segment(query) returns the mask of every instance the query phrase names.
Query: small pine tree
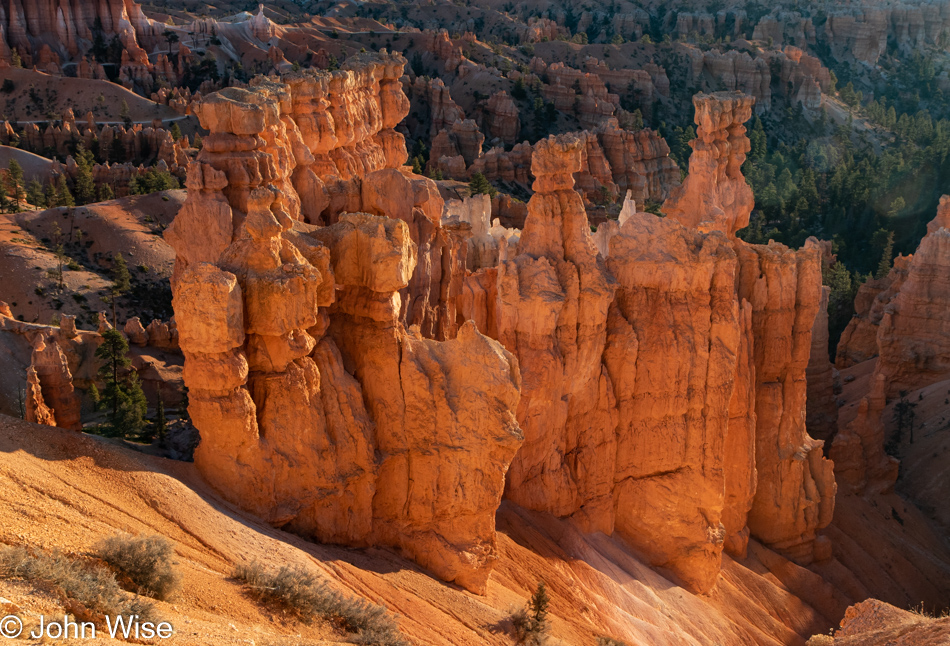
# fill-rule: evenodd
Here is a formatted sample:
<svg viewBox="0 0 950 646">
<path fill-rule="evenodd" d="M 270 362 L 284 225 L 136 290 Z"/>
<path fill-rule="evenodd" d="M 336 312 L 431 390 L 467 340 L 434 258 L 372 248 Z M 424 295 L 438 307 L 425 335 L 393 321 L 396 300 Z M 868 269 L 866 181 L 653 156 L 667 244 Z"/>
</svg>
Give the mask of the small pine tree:
<svg viewBox="0 0 950 646">
<path fill-rule="evenodd" d="M 80 204 L 88 204 L 95 201 L 96 197 L 96 189 L 92 173 L 92 168 L 94 164 L 94 158 L 91 152 L 85 149 L 81 142 L 77 147 L 76 155 L 77 173 L 74 184 L 76 201 Z"/>
<path fill-rule="evenodd" d="M 104 201 L 108 201 L 114 199 L 114 193 L 111 187 L 108 183 L 101 183 L 98 188 L 98 199 L 100 202 Z"/>
<path fill-rule="evenodd" d="M 54 191 L 55 200 L 52 206 L 65 207 L 71 207 L 75 206 L 75 201 L 68 185 L 67 180 L 65 175 L 59 175 Z"/>
<path fill-rule="evenodd" d="M 472 195 L 484 194 L 488 194 L 493 198 L 497 193 L 497 191 L 480 171 L 473 174 L 469 184 L 469 188 Z"/>
<path fill-rule="evenodd" d="M 887 235 L 882 253 L 882 255 L 875 273 L 875 278 L 881 279 L 887 276 L 892 266 L 892 259 L 894 239 L 894 233 L 890 230 Z"/>
<path fill-rule="evenodd" d="M 130 289 L 130 281 L 131 277 L 126 263 L 121 253 L 116 253 L 113 259 L 112 278 L 113 276 L 112 292 L 118 296 Z"/>
<path fill-rule="evenodd" d="M 44 208 L 46 205 L 46 198 L 42 184 L 38 180 L 34 179 L 28 185 L 26 193 L 26 200 L 35 207 Z"/>
<path fill-rule="evenodd" d="M 21 166 L 15 159 L 11 159 L 8 165 L 8 188 L 12 196 L 15 209 L 19 211 L 21 202 L 24 198 L 23 183 L 24 174 Z"/>
<path fill-rule="evenodd" d="M 18 49 L 13 48 L 11 55 L 11 63 L 13 67 L 22 68 L 22 60 L 17 50 Z"/>
<path fill-rule="evenodd" d="M 155 430 L 158 440 L 160 446 L 164 447 L 166 442 L 167 430 L 167 422 L 163 399 L 159 393 L 157 405 Z"/>
<path fill-rule="evenodd" d="M 199 134 L 195 134 L 193 145 L 194 149 L 201 150 L 203 144 L 202 139 Z"/>
<path fill-rule="evenodd" d="M 118 328 L 117 317 L 117 299 L 124 293 L 130 289 L 131 285 L 131 277 L 127 266 L 121 253 L 116 253 L 113 258 L 113 266 L 112 270 L 113 282 L 111 286 L 109 301 L 111 305 L 113 314 L 113 326 Z"/>
<path fill-rule="evenodd" d="M 130 128 L 132 125 L 132 121 L 130 113 L 130 109 L 128 104 L 126 100 L 123 100 L 120 109 L 119 115 L 122 120 L 127 128 Z"/>
<path fill-rule="evenodd" d="M 174 141 L 179 141 L 182 137 L 182 133 L 178 124 L 179 123 L 173 123 L 170 130 L 170 133 Z"/>
<path fill-rule="evenodd" d="M 545 625 L 550 599 L 547 593 L 544 581 L 540 581 L 529 603 L 532 618 L 541 626 Z"/>
<path fill-rule="evenodd" d="M 100 405 L 101 397 L 98 389 L 95 383 L 92 383 L 87 391 L 87 394 L 95 407 L 97 407 Z"/>
<path fill-rule="evenodd" d="M 102 363 L 97 375 L 105 382 L 105 389 L 99 404 L 110 408 L 110 433 L 117 436 L 127 436 L 140 434 L 145 425 L 144 419 L 147 409 L 147 404 L 136 373 L 127 371 L 132 362 L 127 356 L 129 345 L 122 333 L 114 329 L 102 333 L 103 340 L 95 355 Z"/>
</svg>

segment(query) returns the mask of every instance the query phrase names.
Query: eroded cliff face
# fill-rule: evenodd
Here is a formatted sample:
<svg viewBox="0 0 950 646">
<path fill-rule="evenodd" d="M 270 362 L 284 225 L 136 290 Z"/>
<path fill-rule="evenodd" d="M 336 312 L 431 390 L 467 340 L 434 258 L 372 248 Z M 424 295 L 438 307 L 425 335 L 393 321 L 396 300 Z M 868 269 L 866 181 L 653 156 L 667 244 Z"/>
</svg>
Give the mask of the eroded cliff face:
<svg viewBox="0 0 950 646">
<path fill-rule="evenodd" d="M 943 379 L 950 371 L 950 196 L 942 196 L 936 216 L 928 225 L 927 233 L 907 263 L 906 277 L 884 309 L 877 335 L 877 342 L 879 354 L 877 371 L 887 379 L 887 397 L 894 397 L 902 390 L 914 390 Z"/>
<path fill-rule="evenodd" d="M 829 544 L 816 533 L 831 521 L 835 489 L 831 463 L 822 457 L 822 442 L 809 437 L 805 428 L 806 370 L 810 354 L 812 328 L 820 303 L 820 249 L 813 243 L 796 252 L 781 245 L 749 245 L 733 237 L 748 219 L 752 197 L 738 169 L 749 146 L 741 123 L 751 116 L 752 98 L 730 95 L 697 98 L 697 119 L 703 139 L 696 142 L 690 177 L 666 205 L 667 219 L 637 212 L 630 199 L 618 224 L 596 239 L 602 250 L 598 255 L 581 203 L 571 189 L 587 152 L 585 137 L 563 136 L 542 141 L 533 150 L 532 171 L 536 179 L 516 257 L 468 276 L 460 306 L 462 315 L 518 356 L 524 383 L 518 415 L 526 440 L 512 464 L 505 496 L 523 506 L 573 518 L 588 531 L 618 532 L 656 565 L 668 568 L 691 590 L 707 591 L 716 583 L 723 549 L 743 557 L 750 534 L 801 563 L 830 557 Z"/>
<path fill-rule="evenodd" d="M 401 69 L 402 57 L 366 58 L 340 72 L 279 83 L 259 80 L 252 91 L 232 89 L 207 97 L 194 110 L 210 133 L 200 155 L 188 170 L 189 199 L 167 234 L 177 254 L 173 291 L 179 342 L 185 357 L 185 380 L 190 392 L 189 412 L 203 439 L 194 457 L 201 473 L 227 497 L 273 523 L 325 542 L 395 546 L 441 577 L 482 593 L 495 556 L 494 515 L 501 497 L 506 469 L 522 438 L 515 416 L 521 387 L 516 358 L 466 324 L 451 342 L 437 342 L 407 331 L 401 321 L 403 297 L 425 252 L 400 212 L 389 218 L 363 213 L 341 214 L 330 227 L 309 226 L 297 219 L 311 207 L 314 193 L 297 193 L 296 173 L 318 164 L 336 169 L 338 186 L 356 182 L 360 193 L 339 192 L 361 205 L 375 167 L 397 159 L 386 151 L 406 151 L 401 136 L 384 132 L 401 111 L 399 99 L 386 94 L 387 70 Z M 413 209 L 414 192 L 390 194 Z M 312 92 L 323 85 L 331 89 L 328 100 Z M 321 99 L 329 102 L 324 111 L 309 109 Z"/>
<path fill-rule="evenodd" d="M 488 200 L 444 206 L 433 183 L 399 168 L 406 149 L 391 120 L 405 111 L 396 80 L 401 56 L 363 57 L 338 72 L 253 81 L 254 92 L 232 88 L 205 98 L 194 109 L 210 135 L 188 174 L 189 199 L 167 235 L 177 254 L 174 290 L 177 327 L 194 420 L 203 436 L 195 461 L 210 482 L 266 520 L 323 541 L 397 547 L 443 578 L 483 592 L 494 555 L 494 513 L 503 494 L 523 507 L 572 518 L 584 531 L 618 533 L 657 566 L 668 568 L 692 591 L 706 592 L 716 583 L 724 550 L 744 556 L 750 534 L 802 563 L 830 555 L 815 532 L 830 521 L 835 487 L 829 464 L 805 430 L 805 374 L 820 297 L 820 249 L 748 245 L 734 238 L 752 204 L 739 168 L 748 146 L 741 123 L 751 115 L 751 99 L 734 96 L 697 99 L 700 133 L 690 179 L 672 200 L 668 219 L 641 212 L 627 199 L 622 221 L 595 242 L 575 180 L 600 181 L 606 162 L 593 135 L 565 135 L 542 140 L 529 151 L 534 193 L 521 231 L 490 224 Z"/>
<path fill-rule="evenodd" d="M 66 60 L 87 51 L 93 44 L 95 26 L 100 25 L 105 39 L 116 35 L 120 40 L 123 48 L 133 60 L 147 64 L 146 52 L 139 41 L 156 42 L 161 38 L 162 26 L 147 18 L 139 5 L 131 0 L 113 0 L 91 4 L 73 0 L 58 2 L 46 0 L 24 2 L 20 0 L 5 0 L 0 6 L 0 44 L 4 60 L 10 61 L 11 48 L 15 48 L 28 65 L 32 65 L 34 56 L 39 63 L 41 49 L 52 47 L 56 50 L 53 54 Z"/>
<path fill-rule="evenodd" d="M 888 491 L 898 479 L 898 462 L 884 452 L 884 412 L 888 400 L 945 379 L 950 372 L 948 339 L 950 335 L 950 289 L 947 284 L 950 265 L 950 197 L 942 196 L 935 219 L 928 224 L 927 233 L 913 255 L 895 259 L 894 266 L 884 279 L 869 281 L 859 290 L 855 316 L 846 328 L 838 347 L 838 365 L 845 367 L 877 356 L 866 394 L 859 404 L 856 416 L 840 428 L 830 451 L 839 480 L 851 491 Z"/>
</svg>

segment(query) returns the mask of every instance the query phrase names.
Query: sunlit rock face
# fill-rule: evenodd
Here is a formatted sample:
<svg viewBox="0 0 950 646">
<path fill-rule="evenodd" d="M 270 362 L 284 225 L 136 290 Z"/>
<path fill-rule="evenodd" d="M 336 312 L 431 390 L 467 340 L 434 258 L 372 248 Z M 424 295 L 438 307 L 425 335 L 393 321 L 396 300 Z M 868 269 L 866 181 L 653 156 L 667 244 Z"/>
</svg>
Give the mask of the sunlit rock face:
<svg viewBox="0 0 950 646">
<path fill-rule="evenodd" d="M 186 359 L 184 379 L 189 389 L 189 412 L 203 439 L 194 458 L 201 473 L 228 498 L 277 525 L 319 540 L 359 546 L 393 545 L 440 577 L 483 593 L 495 556 L 494 515 L 501 498 L 507 467 L 523 439 L 515 417 L 521 386 L 516 358 L 468 324 L 455 328 L 451 341 L 433 341 L 403 327 L 403 304 L 421 262 L 431 259 L 414 237 L 429 241 L 441 213 L 441 200 L 435 203 L 425 181 L 392 168 L 405 158 L 404 142 L 390 129 L 404 114 L 399 86 L 391 83 L 404 63 L 400 56 L 361 59 L 334 74 L 313 74 L 284 83 L 259 79 L 252 90 L 228 89 L 205 98 L 194 110 L 210 134 L 188 174 L 189 199 L 166 236 L 177 252 L 173 290 L 179 342 Z M 345 199 L 391 216 L 356 213 L 333 214 L 334 224 L 325 227 L 303 223 L 315 202 L 349 182 L 357 191 Z M 339 174 L 330 184 L 301 180 L 299 171 L 332 164 Z"/>
<path fill-rule="evenodd" d="M 542 141 L 533 150 L 534 190 L 516 256 L 467 277 L 460 312 L 518 356 L 524 383 L 518 417 L 526 437 L 509 473 L 506 496 L 523 506 L 573 518 L 590 531 L 616 531 L 693 590 L 706 591 L 716 583 L 723 548 L 742 556 L 750 534 L 805 564 L 815 558 L 816 531 L 831 521 L 835 488 L 830 462 L 822 458 L 822 442 L 808 436 L 805 426 L 806 375 L 813 326 L 821 298 L 819 248 L 814 243 L 797 252 L 780 245 L 748 245 L 733 236 L 748 218 L 752 198 L 738 169 L 749 146 L 741 123 L 751 115 L 751 98 L 732 96 L 697 99 L 699 128 L 707 141 L 695 143 L 701 164 L 663 209 L 681 216 L 661 218 L 630 208 L 608 234 L 593 238 L 571 180 L 589 155 L 584 136 L 562 136 Z M 685 212 L 684 205 L 696 202 L 704 213 Z"/>
</svg>

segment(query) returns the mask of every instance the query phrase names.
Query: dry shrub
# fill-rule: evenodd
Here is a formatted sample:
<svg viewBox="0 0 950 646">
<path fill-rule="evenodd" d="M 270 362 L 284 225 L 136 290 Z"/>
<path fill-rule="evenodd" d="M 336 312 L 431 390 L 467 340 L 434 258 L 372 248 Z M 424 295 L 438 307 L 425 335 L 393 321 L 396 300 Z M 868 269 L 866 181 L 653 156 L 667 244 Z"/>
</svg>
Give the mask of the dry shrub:
<svg viewBox="0 0 950 646">
<path fill-rule="evenodd" d="M 605 636 L 598 636 L 596 646 L 628 646 L 626 642 L 613 638 Z"/>
<path fill-rule="evenodd" d="M 0 550 L 0 578 L 17 579 L 52 585 L 57 589 L 65 604 L 76 616 L 102 623 L 106 615 L 112 616 L 138 614 L 141 621 L 155 621 L 154 606 L 150 603 L 128 594 L 120 588 L 113 573 L 106 568 L 71 558 L 59 552 L 49 553 L 29 550 L 25 548 L 2 546 Z"/>
<path fill-rule="evenodd" d="M 407 642 L 399 632 L 396 622 L 383 607 L 357 598 L 345 596 L 331 589 L 326 582 L 318 579 L 302 568 L 284 566 L 275 572 L 266 570 L 255 561 L 248 565 L 240 565 L 233 571 L 233 577 L 246 583 L 251 594 L 262 602 L 279 606 L 307 622 L 316 618 L 327 619 L 349 634 L 348 639 L 351 643 L 367 646 L 409 646 Z"/>
<path fill-rule="evenodd" d="M 180 575 L 173 562 L 174 548 L 171 542 L 164 537 L 156 535 L 137 537 L 126 534 L 119 534 L 102 540 L 95 548 L 96 555 L 107 563 L 131 583 L 140 594 L 163 600 L 168 599 L 180 584 Z"/>
</svg>

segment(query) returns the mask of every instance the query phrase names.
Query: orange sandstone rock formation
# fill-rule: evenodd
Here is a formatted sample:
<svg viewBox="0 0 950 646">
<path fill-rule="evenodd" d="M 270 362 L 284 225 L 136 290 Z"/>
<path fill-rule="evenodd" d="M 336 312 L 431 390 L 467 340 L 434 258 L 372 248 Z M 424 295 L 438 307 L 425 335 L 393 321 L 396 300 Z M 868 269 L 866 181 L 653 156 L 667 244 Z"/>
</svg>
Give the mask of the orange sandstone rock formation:
<svg viewBox="0 0 950 646">
<path fill-rule="evenodd" d="M 522 439 L 515 416 L 521 384 L 515 357 L 467 323 L 450 342 L 432 341 L 406 330 L 401 321 L 404 299 L 420 262 L 433 260 L 426 247 L 441 214 L 441 201 L 432 198 L 430 182 L 390 168 L 405 145 L 390 129 L 405 105 L 384 87 L 388 81 L 395 92 L 401 57 L 364 58 L 339 73 L 292 78 L 288 84 L 257 80 L 254 92 L 232 89 L 205 98 L 195 109 L 204 127 L 212 131 L 188 174 L 189 199 L 168 233 L 177 255 L 173 291 L 179 344 L 186 358 L 184 379 L 190 390 L 190 413 L 203 438 L 194 458 L 203 475 L 231 499 L 273 523 L 329 543 L 394 546 L 441 577 L 482 593 L 495 558 L 494 515 L 503 491 L 505 472 Z M 310 208 L 313 194 L 298 195 L 292 182 L 299 158 L 308 163 L 326 168 L 332 164 L 338 174 L 331 195 L 341 186 L 361 189 L 340 202 L 366 204 L 393 217 L 357 213 L 334 215 L 331 227 L 307 226 L 293 216 Z M 203 223 L 214 235 L 190 236 Z"/>
<path fill-rule="evenodd" d="M 693 97 L 696 112 L 697 138 L 690 143 L 693 150 L 689 163 L 689 174 L 683 184 L 673 191 L 663 208 L 666 215 L 688 226 L 702 230 L 718 229 L 730 234 L 747 226 L 754 203 L 753 193 L 741 174 L 741 166 L 750 147 L 743 124 L 751 117 L 753 98 L 739 93 L 715 93 L 710 95 L 700 94 Z"/>
<path fill-rule="evenodd" d="M 884 412 L 888 399 L 896 396 L 902 391 L 915 390 L 947 378 L 950 368 L 947 359 L 950 318 L 948 304 L 947 270 L 950 265 L 950 197 L 943 196 L 936 217 L 928 225 L 928 232 L 912 256 L 898 257 L 887 277 L 875 282 L 856 305 L 857 312 L 839 342 L 840 365 L 846 365 L 866 357 L 877 355 L 867 394 L 861 401 L 855 418 L 838 431 L 830 451 L 840 481 L 852 491 L 890 490 L 898 476 L 898 462 L 884 452 Z M 869 305 L 871 290 L 879 291 Z"/>
<path fill-rule="evenodd" d="M 885 307 L 877 335 L 878 355 L 877 371 L 887 379 L 887 396 L 892 397 L 902 390 L 915 390 L 945 378 L 950 372 L 950 196 L 942 196 L 936 216 L 928 225 L 927 233 L 908 262 L 905 278 L 897 291 Z"/>
<path fill-rule="evenodd" d="M 812 327 L 820 304 L 820 248 L 812 243 L 797 252 L 780 245 L 749 245 L 732 237 L 752 203 L 721 200 L 710 217 L 695 218 L 696 228 L 636 211 L 633 200 L 626 201 L 622 222 L 597 236 L 599 255 L 572 183 L 584 160 L 585 139 L 575 135 L 547 139 L 535 146 L 531 169 L 537 181 L 515 257 L 469 275 L 460 303 L 461 313 L 519 357 L 524 383 L 518 417 L 526 436 L 509 474 L 506 496 L 522 506 L 570 517 L 587 530 L 617 531 L 655 564 L 668 568 L 691 590 L 708 591 L 717 579 L 723 549 L 744 556 L 750 534 L 802 563 L 830 557 L 829 544 L 816 533 L 830 522 L 835 492 L 831 463 L 822 458 L 822 442 L 809 437 L 805 428 L 806 367 L 810 356 Z M 748 144 L 740 128 L 751 112 L 751 100 L 732 96 L 702 98 L 708 142 L 720 142 L 725 158 L 715 159 L 712 145 L 705 150 L 713 171 L 679 191 L 679 204 L 703 202 L 695 192 L 705 186 L 717 197 L 745 183 L 738 169 Z"/>
<path fill-rule="evenodd" d="M 66 356 L 55 339 L 39 333 L 34 340 L 31 364 L 28 369 L 27 410 L 27 420 L 52 426 L 57 426 L 71 430 L 81 430 L 81 403 L 78 394 L 74 390 L 72 376 Z"/>
</svg>

